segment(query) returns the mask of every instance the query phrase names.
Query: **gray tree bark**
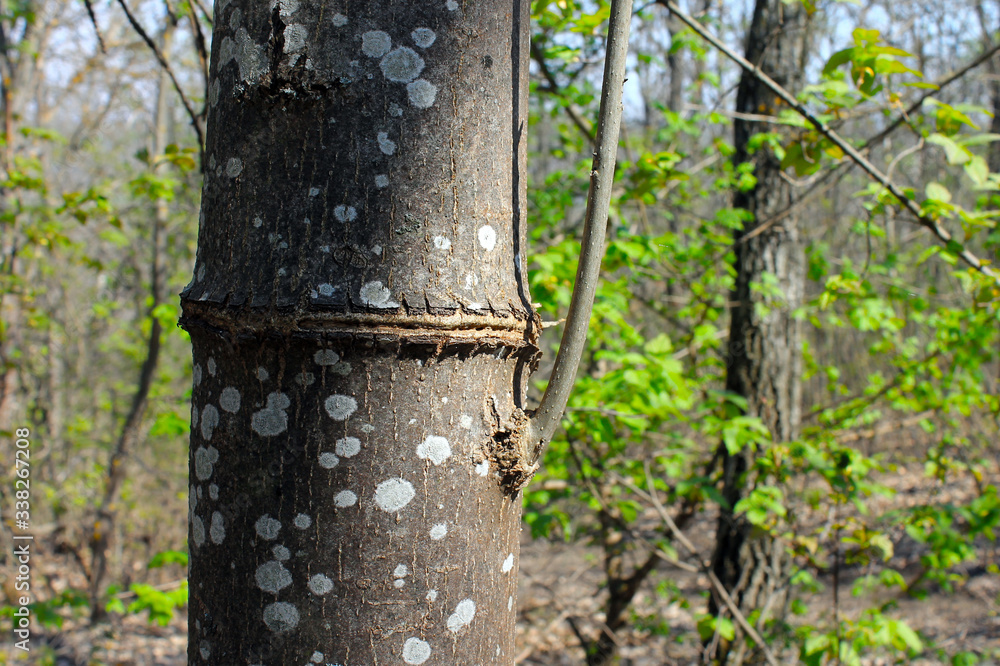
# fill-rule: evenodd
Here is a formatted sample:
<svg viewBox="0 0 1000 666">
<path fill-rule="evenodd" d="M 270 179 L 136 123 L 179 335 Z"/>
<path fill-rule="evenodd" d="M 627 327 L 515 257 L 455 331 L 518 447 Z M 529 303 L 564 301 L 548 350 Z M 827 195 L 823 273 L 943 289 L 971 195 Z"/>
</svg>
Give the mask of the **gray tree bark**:
<svg viewBox="0 0 1000 666">
<path fill-rule="evenodd" d="M 515 0 L 339 3 L 281 0 L 276 4 L 218 0 L 214 25 L 204 195 L 194 279 L 182 294 L 183 324 L 192 336 L 194 367 L 190 476 L 190 664 L 513 664 L 521 485 L 529 474 L 516 442 L 527 375 L 536 356 L 536 318 L 530 304 L 524 267 L 525 155 L 528 3 Z"/>
<path fill-rule="evenodd" d="M 767 147 L 750 154 L 748 146 L 751 135 L 776 128 L 744 120 L 735 120 L 735 164 L 752 163 L 757 183 L 751 190 L 734 192 L 733 205 L 748 211 L 753 216 L 734 237 L 736 278 L 731 315 L 729 364 L 727 370 L 727 389 L 747 400 L 747 414 L 761 418 L 775 441 L 788 441 L 798 436 L 801 416 L 801 325 L 791 314 L 803 301 L 805 261 L 797 219 L 793 214 L 772 220 L 792 203 L 792 186 L 782 178 L 780 162 Z M 723 471 L 723 494 L 728 505 L 721 510 L 712 562 L 714 572 L 746 616 L 759 611 L 758 630 L 768 619 L 780 618 L 785 602 L 785 566 L 784 546 L 734 512 L 732 507 L 749 493 L 755 482 L 750 473 L 757 453 L 748 447 L 732 456 L 723 445 L 721 452 Z M 746 58 L 787 89 L 796 89 L 800 80 L 807 15 L 800 4 L 787 5 L 779 0 L 757 0 L 747 40 Z M 777 114 L 782 102 L 753 76 L 744 72 L 738 90 L 736 111 L 747 114 Z M 748 649 L 738 625 L 736 641 L 719 645 L 719 663 L 763 662 L 763 655 Z M 709 610 L 717 615 L 725 606 L 713 596 Z"/>
</svg>

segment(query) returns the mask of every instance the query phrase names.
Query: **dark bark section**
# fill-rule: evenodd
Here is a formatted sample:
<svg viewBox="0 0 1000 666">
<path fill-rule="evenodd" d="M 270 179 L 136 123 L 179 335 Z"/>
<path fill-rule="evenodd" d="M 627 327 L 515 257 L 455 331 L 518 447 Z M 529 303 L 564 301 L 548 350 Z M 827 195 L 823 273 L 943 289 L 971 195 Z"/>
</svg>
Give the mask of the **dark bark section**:
<svg viewBox="0 0 1000 666">
<path fill-rule="evenodd" d="M 734 193 L 734 206 L 747 210 L 753 216 L 734 237 L 736 278 L 731 317 L 731 354 L 727 371 L 727 389 L 747 400 L 747 413 L 762 419 L 776 442 L 794 439 L 799 431 L 801 403 L 801 324 L 791 316 L 803 299 L 805 260 L 796 216 L 787 216 L 773 222 L 770 218 L 788 207 L 792 200 L 792 187 L 781 175 L 780 162 L 767 147 L 751 154 L 747 146 L 752 135 L 775 127 L 736 119 L 734 164 L 753 163 L 757 184 L 751 190 Z M 727 504 L 720 513 L 712 569 L 746 616 L 759 611 L 756 627 L 763 630 L 765 622 L 781 617 L 785 601 L 785 579 L 784 546 L 733 512 L 733 508 L 753 487 L 756 480 L 750 473 L 756 453 L 748 448 L 732 456 L 723 446 L 721 453 L 723 469 L 723 494 Z M 747 59 L 786 88 L 794 90 L 799 83 L 807 16 L 802 6 L 774 0 L 757 0 L 747 43 Z M 782 102 L 750 74 L 743 73 L 738 91 L 736 111 L 749 114 L 776 114 Z M 717 655 L 721 663 L 763 662 L 763 655 L 747 648 L 737 626 L 737 640 L 730 644 L 723 641 Z M 722 602 L 713 595 L 709 609 L 714 615 L 725 611 Z"/>
<path fill-rule="evenodd" d="M 221 0 L 216 4 L 207 146 L 208 160 L 195 277 L 182 295 L 184 326 L 191 332 L 195 364 L 191 450 L 189 664 L 513 664 L 520 488 L 528 477 L 521 442 L 525 382 L 538 348 L 523 263 L 527 44 L 527 2 L 441 2 L 431 6 L 394 0 L 348 5 L 282 0 L 275 5 Z"/>
<path fill-rule="evenodd" d="M 517 155 L 527 120 L 519 94 L 527 51 L 512 32 L 514 3 L 495 0 L 450 10 L 397 1 L 357 4 L 345 15 L 321 4 L 285 1 L 272 12 L 257 3 L 220 2 L 213 45 L 207 173 L 195 279 L 183 294 L 187 299 L 243 308 L 292 308 L 338 312 L 463 313 L 530 319 L 525 271 L 516 254 L 523 231 L 523 185 L 517 176 L 523 155 Z"/>
</svg>

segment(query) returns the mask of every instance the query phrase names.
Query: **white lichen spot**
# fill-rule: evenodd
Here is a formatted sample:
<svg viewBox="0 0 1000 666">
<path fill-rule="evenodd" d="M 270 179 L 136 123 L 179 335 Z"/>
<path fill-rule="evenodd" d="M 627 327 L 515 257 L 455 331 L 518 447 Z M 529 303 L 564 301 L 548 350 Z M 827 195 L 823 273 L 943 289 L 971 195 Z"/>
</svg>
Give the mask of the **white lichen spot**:
<svg viewBox="0 0 1000 666">
<path fill-rule="evenodd" d="M 257 216 L 256 215 L 253 221 L 253 225 L 255 228 L 259 228 L 263 225 L 263 221 L 261 217 Z"/>
<path fill-rule="evenodd" d="M 319 596 L 323 596 L 333 590 L 334 586 L 332 580 L 327 576 L 323 574 L 315 574 L 308 580 L 308 586 L 311 592 Z"/>
<path fill-rule="evenodd" d="M 203 660 L 208 660 L 211 655 L 211 649 L 210 644 L 206 641 L 202 641 L 199 648 L 199 652 Z"/>
<path fill-rule="evenodd" d="M 279 5 L 279 14 L 282 19 L 287 19 L 299 9 L 299 2 L 296 0 L 280 0 Z"/>
<path fill-rule="evenodd" d="M 412 500 L 415 495 L 415 491 L 411 483 L 401 478 L 394 478 L 381 482 L 376 488 L 374 496 L 375 504 L 385 512 L 392 513 L 397 512 L 408 504 Z"/>
<path fill-rule="evenodd" d="M 381 256 L 382 254 L 383 249 L 381 245 L 377 244 L 373 246 L 372 246 L 371 250 L 372 254 L 377 256 Z"/>
<path fill-rule="evenodd" d="M 193 367 L 193 375 L 192 373 L 193 384 L 196 386 L 200 385 L 203 377 L 203 371 L 201 365 L 196 363 Z"/>
<path fill-rule="evenodd" d="M 219 455 L 218 450 L 210 446 L 208 447 L 199 447 L 195 452 L 195 474 L 199 481 L 206 481 L 212 476 L 214 463 L 218 461 Z"/>
<path fill-rule="evenodd" d="M 422 459 L 430 460 L 435 466 L 439 465 L 451 456 L 451 449 L 447 439 L 441 436 L 431 435 L 426 438 L 416 449 L 417 456 Z"/>
<path fill-rule="evenodd" d="M 328 283 L 325 283 L 318 285 L 317 290 L 319 295 L 326 297 L 330 297 L 335 293 L 336 289 L 334 286 Z"/>
<path fill-rule="evenodd" d="M 512 611 L 513 601 L 513 597 L 509 595 L 507 607 L 508 611 Z"/>
<path fill-rule="evenodd" d="M 218 411 L 213 405 L 209 404 L 204 406 L 201 416 L 201 424 L 200 429 L 202 436 L 206 441 L 210 441 L 212 437 L 214 429 L 219 424 L 219 415 Z"/>
<path fill-rule="evenodd" d="M 446 396 L 441 398 L 441 400 L 443 404 L 447 404 L 449 402 L 449 398 Z"/>
<path fill-rule="evenodd" d="M 411 105 L 416 108 L 424 109 L 433 106 L 436 99 L 437 86 L 424 79 L 417 79 L 407 85 L 408 98 Z"/>
<path fill-rule="evenodd" d="M 398 564 L 393 573 L 395 578 L 404 578 L 410 574 L 407 564 Z"/>
<path fill-rule="evenodd" d="M 221 512 L 215 511 L 212 515 L 210 526 L 210 537 L 213 543 L 217 545 L 221 544 L 224 540 L 225 536 L 224 520 Z"/>
<path fill-rule="evenodd" d="M 326 410 L 329 416 L 335 420 L 340 421 L 344 421 L 357 410 L 357 402 L 354 397 L 336 394 L 327 398 L 324 404 Z"/>
<path fill-rule="evenodd" d="M 452 633 L 457 632 L 471 623 L 474 617 L 476 609 L 475 603 L 470 599 L 465 599 L 458 604 L 453 614 L 447 619 L 447 627 Z"/>
<path fill-rule="evenodd" d="M 226 170 L 226 175 L 231 178 L 235 178 L 239 176 L 243 169 L 243 163 L 239 158 L 233 157 L 228 160 Z"/>
<path fill-rule="evenodd" d="M 451 242 L 448 238 L 444 236 L 438 235 L 433 238 L 433 242 L 436 249 L 447 250 L 451 248 Z"/>
<path fill-rule="evenodd" d="M 241 403 L 241 397 L 239 391 L 233 387 L 225 387 L 221 393 L 219 401 L 220 407 L 224 410 L 231 413 L 236 413 L 239 411 Z"/>
<path fill-rule="evenodd" d="M 411 37 L 416 45 L 421 48 L 428 48 L 433 44 L 437 36 L 431 28 L 417 28 L 411 32 Z"/>
<path fill-rule="evenodd" d="M 396 117 L 401 117 L 403 114 L 403 109 L 397 104 L 393 102 L 389 106 L 389 112 L 391 116 Z"/>
<path fill-rule="evenodd" d="M 309 197 L 315 197 L 319 195 L 321 190 L 319 188 L 313 187 L 309 189 Z M 306 222 L 310 221 L 307 218 Z"/>
<path fill-rule="evenodd" d="M 375 184 L 377 188 L 382 189 L 389 185 L 389 177 L 385 174 L 377 174 L 375 177 Z"/>
<path fill-rule="evenodd" d="M 197 427 L 199 416 L 199 412 L 198 407 L 192 404 L 192 410 L 191 425 L 192 429 Z"/>
<path fill-rule="evenodd" d="M 347 437 L 337 440 L 335 447 L 336 455 L 346 458 L 352 457 L 360 452 L 361 444 L 360 440 L 355 437 Z"/>
<path fill-rule="evenodd" d="M 189 515 L 193 515 L 196 509 L 198 501 L 197 491 L 194 485 L 191 485 L 189 492 Z"/>
<path fill-rule="evenodd" d="M 416 424 L 417 421 L 416 418 L 411 418 L 408 423 L 410 425 Z"/>
<path fill-rule="evenodd" d="M 380 57 L 388 53 L 391 47 L 391 37 L 386 33 L 379 30 L 374 30 L 363 33 L 362 37 L 362 50 L 368 57 Z"/>
<path fill-rule="evenodd" d="M 294 54 L 299 53 L 305 49 L 307 38 L 309 34 L 308 28 L 304 25 L 300 24 L 292 24 L 286 26 L 283 32 L 284 40 L 284 53 L 289 54 Z"/>
<path fill-rule="evenodd" d="M 210 357 L 207 362 L 207 368 L 210 376 L 215 377 L 217 373 L 217 365 L 214 357 Z"/>
<path fill-rule="evenodd" d="M 326 469 L 331 469 L 339 464 L 339 458 L 334 454 L 329 452 L 325 452 L 320 454 L 318 461 L 319 461 L 320 466 Z"/>
<path fill-rule="evenodd" d="M 366 434 L 370 434 L 376 430 L 375 426 L 369 423 L 361 426 L 361 430 Z"/>
<path fill-rule="evenodd" d="M 200 546 L 204 544 L 206 538 L 204 524 L 202 520 L 197 516 L 191 516 L 191 528 L 192 538 L 196 546 Z"/>
<path fill-rule="evenodd" d="M 318 664 L 324 661 L 324 654 L 318 651 L 314 651 L 313 655 L 310 658 L 310 662 Z"/>
<path fill-rule="evenodd" d="M 444 523 L 435 524 L 430 530 L 429 533 L 432 540 L 438 540 L 442 539 L 447 535 L 448 531 L 447 525 Z"/>
<path fill-rule="evenodd" d="M 503 573 L 508 573 L 513 568 L 514 562 L 514 554 L 511 552 L 503 562 L 501 568 Z"/>
<path fill-rule="evenodd" d="M 212 501 L 217 501 L 219 497 L 219 487 L 215 484 L 209 484 L 209 496 Z"/>
<path fill-rule="evenodd" d="M 342 204 L 335 207 L 334 212 L 334 216 L 336 220 L 343 223 L 354 221 L 357 217 L 357 211 L 355 207 Z"/>
<path fill-rule="evenodd" d="M 306 387 L 310 386 L 315 382 L 315 378 L 314 374 L 309 372 L 304 371 L 295 375 L 295 382 L 301 386 Z"/>
<path fill-rule="evenodd" d="M 312 518 L 306 514 L 300 513 L 294 518 L 293 522 L 296 527 L 300 529 L 308 529 L 312 524 Z"/>
<path fill-rule="evenodd" d="M 258 519 L 255 524 L 256 533 L 262 538 L 266 540 L 272 540 L 276 539 L 282 526 L 280 522 L 269 515 L 265 514 Z"/>
<path fill-rule="evenodd" d="M 415 51 L 407 47 L 401 47 L 392 51 L 381 60 L 380 66 L 384 76 L 390 81 L 404 83 L 409 83 L 418 77 L 424 68 L 424 61 Z"/>
<path fill-rule="evenodd" d="M 209 101 L 210 107 L 214 108 L 217 104 L 219 99 L 221 86 L 219 82 L 218 78 L 215 78 L 210 85 L 209 90 Z"/>
<path fill-rule="evenodd" d="M 314 361 L 317 365 L 326 366 L 334 365 L 339 362 L 340 358 L 339 354 L 333 350 L 323 349 L 314 353 Z"/>
<path fill-rule="evenodd" d="M 344 15 L 339 13 L 335 13 L 331 19 L 331 23 L 336 27 L 342 27 L 348 23 L 348 18 Z"/>
<path fill-rule="evenodd" d="M 290 603 L 284 602 L 275 602 L 266 606 L 263 612 L 263 620 L 268 627 L 270 629 L 276 633 L 283 633 L 294 629 L 298 624 L 300 616 L 296 607 Z"/>
<path fill-rule="evenodd" d="M 455 11 L 459 9 L 459 3 L 455 0 L 447 0 L 446 4 L 446 8 L 450 11 Z"/>
<path fill-rule="evenodd" d="M 406 664 L 417 665 L 422 664 L 428 660 L 431 654 L 431 649 L 429 643 L 420 639 L 415 637 L 411 637 L 406 640 L 404 644 L 402 653 L 403 659 Z"/>
<path fill-rule="evenodd" d="M 387 155 L 393 155 L 396 150 L 396 144 L 389 137 L 387 132 L 378 132 L 376 138 L 381 152 Z"/>
<path fill-rule="evenodd" d="M 286 394 L 279 392 L 273 392 L 268 395 L 266 407 L 254 413 L 251 419 L 251 428 L 261 436 L 274 436 L 286 431 L 288 424 L 288 417 L 285 411 L 291 404 L 290 400 Z"/>
<path fill-rule="evenodd" d="M 437 589 L 430 589 L 427 593 L 425 597 L 426 601 L 432 602 L 436 601 L 438 594 Z"/>
<path fill-rule="evenodd" d="M 488 460 L 484 460 L 479 463 L 475 467 L 475 473 L 481 477 L 486 477 L 489 472 L 489 464 Z"/>
<path fill-rule="evenodd" d="M 334 498 L 335 505 L 339 508 L 345 508 L 353 506 L 357 503 L 358 499 L 356 494 L 349 490 L 345 490 L 338 493 Z"/>
<path fill-rule="evenodd" d="M 258 586 L 263 591 L 276 594 L 281 590 L 292 584 L 292 577 L 290 573 L 280 561 L 269 561 L 258 567 L 255 574 L 255 579 Z"/>
<path fill-rule="evenodd" d="M 371 281 L 363 285 L 358 293 L 362 304 L 378 308 L 393 308 L 400 307 L 398 303 L 390 300 L 391 292 L 381 281 Z"/>
<path fill-rule="evenodd" d="M 277 561 L 286 561 L 290 558 L 291 554 L 288 548 L 280 544 L 276 545 L 272 548 L 272 553 Z"/>
<path fill-rule="evenodd" d="M 239 79 L 244 82 L 255 83 L 268 71 L 269 67 L 264 55 L 264 46 L 256 44 L 251 38 L 245 27 L 240 27 L 236 32 L 234 40 L 228 37 L 223 38 L 220 48 L 220 56 L 217 66 L 219 70 L 232 60 L 236 60 L 239 70 Z"/>
<path fill-rule="evenodd" d="M 480 227 L 477 234 L 480 245 L 487 251 L 491 251 L 495 248 L 497 237 L 496 231 L 489 225 L 485 225 Z"/>
<path fill-rule="evenodd" d="M 258 367 L 256 374 L 258 380 L 262 381 L 266 381 L 269 377 L 269 372 L 263 367 Z"/>
<path fill-rule="evenodd" d="M 393 581 L 394 588 L 395 586 L 397 589 L 401 589 L 405 586 L 406 582 L 404 579 L 397 579 Z"/>
</svg>

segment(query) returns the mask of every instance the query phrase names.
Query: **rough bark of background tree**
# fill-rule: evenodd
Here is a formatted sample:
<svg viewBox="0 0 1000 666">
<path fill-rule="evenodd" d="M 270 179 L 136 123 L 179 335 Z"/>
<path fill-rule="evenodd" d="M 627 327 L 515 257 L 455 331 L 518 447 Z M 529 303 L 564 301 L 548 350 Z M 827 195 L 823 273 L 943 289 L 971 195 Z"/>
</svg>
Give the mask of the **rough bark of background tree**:
<svg viewBox="0 0 1000 666">
<path fill-rule="evenodd" d="M 523 257 L 528 4 L 524 2 L 443 2 L 429 6 L 390 0 L 334 8 L 323 3 L 282 0 L 271 12 L 266 4 L 222 0 L 215 5 L 206 177 L 195 276 L 182 295 L 184 325 L 191 335 L 195 362 L 191 448 L 190 663 L 487 663 L 512 663 L 522 468 L 512 448 L 527 372 L 536 354 L 534 317 L 527 292 Z"/>
<path fill-rule="evenodd" d="M 769 148 L 750 151 L 749 139 L 759 132 L 774 131 L 775 127 L 738 118 L 734 123 L 735 141 L 734 164 L 753 163 L 756 184 L 751 190 L 734 192 L 734 206 L 747 210 L 753 216 L 734 237 L 737 273 L 731 314 L 730 343 L 726 388 L 747 400 L 747 414 L 761 418 L 776 442 L 794 439 L 799 433 L 801 392 L 801 326 L 791 314 L 803 301 L 805 261 L 796 215 L 777 217 L 792 201 L 792 186 L 782 176 L 781 164 Z M 755 479 L 752 469 L 756 453 L 749 446 L 732 456 L 723 444 L 720 450 L 723 468 L 723 494 L 728 505 L 720 515 L 711 567 L 747 617 L 760 617 L 755 623 L 760 630 L 766 620 L 782 617 L 786 571 L 784 545 L 753 526 L 732 508 L 753 489 Z M 757 0 L 747 39 L 746 58 L 786 88 L 795 90 L 800 79 L 807 14 L 801 5 L 772 0 Z M 780 111 L 780 100 L 753 76 L 744 72 L 738 89 L 736 109 L 737 113 L 774 115 Z M 718 656 L 721 663 L 759 662 L 763 656 L 748 648 L 738 627 L 734 642 L 720 641 Z M 709 610 L 716 615 L 726 607 L 713 595 Z"/>
</svg>

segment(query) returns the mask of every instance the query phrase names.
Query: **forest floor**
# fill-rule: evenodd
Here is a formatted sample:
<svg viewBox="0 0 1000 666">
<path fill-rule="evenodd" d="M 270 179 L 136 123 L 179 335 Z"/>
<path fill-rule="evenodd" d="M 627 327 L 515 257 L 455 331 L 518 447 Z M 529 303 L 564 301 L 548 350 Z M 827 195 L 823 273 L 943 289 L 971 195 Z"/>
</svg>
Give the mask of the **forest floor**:
<svg viewBox="0 0 1000 666">
<path fill-rule="evenodd" d="M 585 663 L 583 651 L 570 623 L 572 619 L 584 635 L 596 635 L 603 616 L 603 566 L 600 549 L 582 544 L 531 539 L 526 528 L 522 542 L 518 635 L 519 665 L 580 666 Z M 884 592 L 878 601 L 896 601 L 891 616 L 905 620 L 927 640 L 950 655 L 965 649 L 986 656 L 984 663 L 1000 663 L 1000 576 L 989 573 L 985 565 L 998 562 L 995 542 L 981 544 L 979 562 L 955 569 L 961 578 L 951 593 L 933 587 L 924 601 L 900 594 L 893 599 Z M 636 595 L 629 625 L 618 632 L 621 666 L 644 666 L 699 663 L 696 615 L 705 611 L 707 578 L 664 564 Z M 90 627 L 84 622 L 67 621 L 59 633 L 47 632 L 44 644 L 38 642 L 30 660 L 14 659 L 10 643 L 0 645 L 0 663 L 55 664 L 59 666 L 179 666 L 186 663 L 186 617 L 182 612 L 165 628 L 149 624 L 140 616 L 117 617 L 112 624 Z M 932 492 L 939 502 L 945 493 L 953 502 L 968 499 L 975 490 L 970 483 L 931 488 L 919 465 L 902 466 L 885 483 L 896 490 L 895 497 L 876 500 L 885 504 L 880 509 L 923 504 Z M 870 570 L 843 569 L 839 586 L 839 611 L 842 617 L 857 619 L 862 610 L 874 604 L 872 597 L 851 595 L 856 578 Z M 920 546 L 903 533 L 894 534 L 895 554 L 889 563 L 909 581 L 919 573 Z M 824 590 L 804 600 L 811 610 L 802 620 L 792 618 L 792 623 L 829 618 L 833 608 L 832 579 L 822 575 Z M 684 532 L 703 553 L 709 553 L 715 516 L 703 513 Z M 913 664 L 945 663 L 938 652 L 927 652 Z M 816 524 L 829 519 L 825 507 L 809 518 Z M 864 661 L 875 666 L 892 662 L 877 657 Z"/>
</svg>

